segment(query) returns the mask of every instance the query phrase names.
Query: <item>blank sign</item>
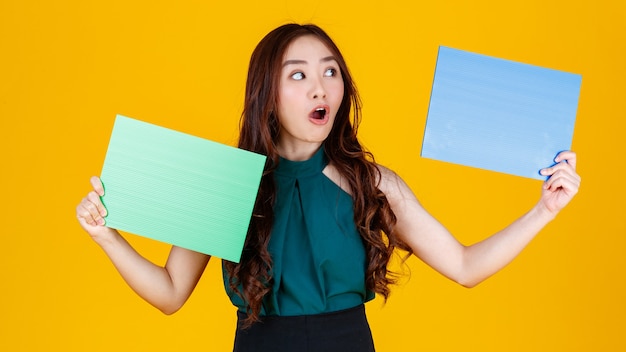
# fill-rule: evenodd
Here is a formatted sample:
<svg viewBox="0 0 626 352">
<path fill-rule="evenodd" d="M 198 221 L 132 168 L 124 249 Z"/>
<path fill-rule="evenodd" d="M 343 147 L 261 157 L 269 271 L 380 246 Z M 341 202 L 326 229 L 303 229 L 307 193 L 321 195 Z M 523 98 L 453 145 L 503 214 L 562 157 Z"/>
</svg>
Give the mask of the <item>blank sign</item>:
<svg viewBox="0 0 626 352">
<path fill-rule="evenodd" d="M 542 168 L 553 165 L 556 154 L 571 147 L 582 76 L 580 75 L 511 61 L 440 46 L 436 67 L 421 154 L 422 157 L 525 177 L 544 180 L 538 172 Z"/>
<path fill-rule="evenodd" d="M 265 161 L 264 156 L 123 116 L 118 115 L 113 128 L 101 176 L 106 191 L 102 200 L 108 212 L 106 219 L 107 226 L 232 261 L 238 262 L 243 248 Z"/>
</svg>

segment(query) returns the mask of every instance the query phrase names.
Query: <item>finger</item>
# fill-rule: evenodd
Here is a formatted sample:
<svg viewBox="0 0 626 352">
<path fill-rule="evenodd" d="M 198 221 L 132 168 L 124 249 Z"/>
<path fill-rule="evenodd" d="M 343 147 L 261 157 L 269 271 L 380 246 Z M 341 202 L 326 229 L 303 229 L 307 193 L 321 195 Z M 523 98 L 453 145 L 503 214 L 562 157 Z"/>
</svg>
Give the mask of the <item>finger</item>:
<svg viewBox="0 0 626 352">
<path fill-rule="evenodd" d="M 573 161 L 574 165 L 573 165 L 567 161 L 568 160 L 563 159 L 556 164 L 550 167 L 545 168 L 541 170 L 540 169 L 540 174 L 545 176 L 549 176 L 554 175 L 557 171 L 562 170 L 569 173 L 577 175 L 575 171 L 575 161 Z"/>
<path fill-rule="evenodd" d="M 102 183 L 99 177 L 95 176 L 93 176 L 90 178 L 90 182 L 93 188 L 97 193 L 99 196 L 103 196 L 104 194 L 104 188 Z"/>
<path fill-rule="evenodd" d="M 104 217 L 107 215 L 107 211 L 104 205 L 101 200 L 100 196 L 95 192 L 97 191 L 91 191 L 87 196 L 88 199 L 96 208 L 97 213 L 102 217 Z"/>
<path fill-rule="evenodd" d="M 546 182 L 546 190 L 553 191 L 563 190 L 568 194 L 573 195 L 577 193 L 580 185 L 580 183 L 570 178 L 564 177 L 559 177 L 550 182 Z"/>
<path fill-rule="evenodd" d="M 576 168 L 577 158 L 576 153 L 572 151 L 563 151 L 558 154 L 554 159 L 556 163 L 560 163 L 564 161 L 570 165 L 575 169 Z"/>
<path fill-rule="evenodd" d="M 89 204 L 91 204 L 85 197 L 77 207 L 76 212 L 76 214 L 79 221 L 79 222 L 83 222 L 92 226 L 96 226 L 98 224 L 98 220 L 93 216 L 93 212 L 89 210 Z"/>
<path fill-rule="evenodd" d="M 578 174 L 572 172 L 571 168 L 560 168 L 555 171 L 544 183 L 544 188 L 547 189 L 555 190 L 563 186 L 567 186 L 567 188 L 577 189 L 580 185 L 581 180 Z"/>
<path fill-rule="evenodd" d="M 573 166 L 567 162 L 563 161 L 561 161 L 561 162 L 553 167 L 553 174 L 561 173 L 565 176 L 569 177 L 580 182 L 581 177 L 578 174 Z"/>
<path fill-rule="evenodd" d="M 80 219 L 82 217 L 87 223 L 93 226 L 100 225 L 104 225 L 105 222 L 103 216 L 99 207 L 103 208 L 98 196 L 95 191 L 92 191 L 83 199 L 77 208 L 77 215 Z"/>
</svg>

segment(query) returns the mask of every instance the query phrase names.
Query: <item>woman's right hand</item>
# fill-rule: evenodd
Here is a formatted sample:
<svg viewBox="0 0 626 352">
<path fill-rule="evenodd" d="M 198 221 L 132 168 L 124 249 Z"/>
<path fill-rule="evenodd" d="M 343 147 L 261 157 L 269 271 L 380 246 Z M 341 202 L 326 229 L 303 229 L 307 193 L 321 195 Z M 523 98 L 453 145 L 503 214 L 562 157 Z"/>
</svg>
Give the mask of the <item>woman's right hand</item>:
<svg viewBox="0 0 626 352">
<path fill-rule="evenodd" d="M 104 188 L 100 179 L 94 176 L 90 179 L 93 189 L 78 205 L 76 209 L 76 215 L 81 226 L 104 251 L 130 287 L 141 297 L 165 313 L 171 314 L 178 310 L 188 298 L 195 287 L 211 256 L 179 247 L 173 246 L 168 257 L 165 267 L 158 266 L 143 257 L 115 230 L 106 226 L 104 217 L 108 214 L 102 202 L 100 197 L 104 195 Z"/>
<path fill-rule="evenodd" d="M 99 177 L 93 176 L 90 180 L 93 190 L 88 193 L 86 197 L 81 200 L 76 209 L 76 215 L 81 226 L 92 238 L 98 242 L 101 240 L 105 240 L 116 234 L 116 231 L 110 228 L 105 226 L 105 216 L 107 215 L 107 211 L 102 202 L 100 197 L 104 195 L 104 188 Z"/>
</svg>

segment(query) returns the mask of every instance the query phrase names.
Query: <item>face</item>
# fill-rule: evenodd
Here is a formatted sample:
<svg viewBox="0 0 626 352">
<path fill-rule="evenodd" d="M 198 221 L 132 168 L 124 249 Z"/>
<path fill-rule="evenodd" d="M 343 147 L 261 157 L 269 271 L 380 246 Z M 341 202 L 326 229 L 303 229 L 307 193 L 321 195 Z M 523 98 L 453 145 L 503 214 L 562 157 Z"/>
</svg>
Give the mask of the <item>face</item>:
<svg viewBox="0 0 626 352">
<path fill-rule="evenodd" d="M 312 154 L 328 136 L 332 128 L 336 114 L 343 98 L 344 85 L 338 63 L 332 53 L 320 40 L 313 36 L 303 36 L 294 40 L 287 49 L 283 59 L 278 97 L 277 117 L 281 127 L 278 139 L 278 148 L 282 155 Z"/>
</svg>

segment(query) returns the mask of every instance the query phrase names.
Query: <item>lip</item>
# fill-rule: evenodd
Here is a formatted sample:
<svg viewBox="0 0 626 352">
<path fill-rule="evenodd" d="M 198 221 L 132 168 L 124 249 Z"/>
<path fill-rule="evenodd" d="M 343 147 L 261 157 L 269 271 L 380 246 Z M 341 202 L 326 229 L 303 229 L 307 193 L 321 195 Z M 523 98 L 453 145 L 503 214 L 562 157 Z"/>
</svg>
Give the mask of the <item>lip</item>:
<svg viewBox="0 0 626 352">
<path fill-rule="evenodd" d="M 321 105 L 317 105 L 310 111 L 309 116 L 309 122 L 310 120 L 313 124 L 320 125 L 324 125 L 328 123 L 330 119 L 329 117 L 330 115 L 330 108 L 328 105 L 324 104 L 319 104 Z M 320 119 L 315 117 L 316 113 L 315 112 L 320 109 L 324 109 L 325 111 L 324 117 Z"/>
</svg>

